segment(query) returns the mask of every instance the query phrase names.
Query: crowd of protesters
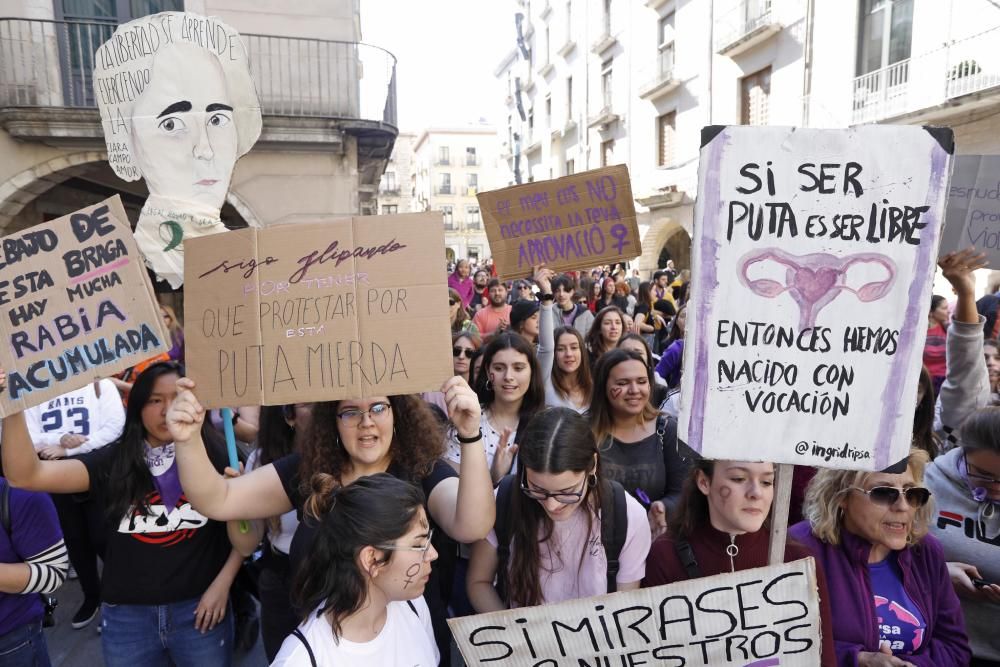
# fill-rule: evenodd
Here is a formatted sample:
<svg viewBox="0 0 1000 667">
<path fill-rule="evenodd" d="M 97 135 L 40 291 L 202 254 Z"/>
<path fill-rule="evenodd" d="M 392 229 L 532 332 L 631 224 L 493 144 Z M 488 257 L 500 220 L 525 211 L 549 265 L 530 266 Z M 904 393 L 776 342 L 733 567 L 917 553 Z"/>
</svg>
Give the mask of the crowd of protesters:
<svg viewBox="0 0 1000 667">
<path fill-rule="evenodd" d="M 773 463 L 703 459 L 677 443 L 677 397 L 682 388 L 686 308 L 697 299 L 688 272 L 670 264 L 646 277 L 621 265 L 560 274 L 540 265 L 529 279 L 499 280 L 491 266 L 462 259 L 449 268 L 448 293 L 454 375 L 436 392 L 233 410 L 234 433 L 247 457 L 236 471 L 227 462 L 222 435 L 228 413 L 203 409 L 195 384 L 184 376 L 184 332 L 169 306 L 162 309 L 173 349 L 115 379 L 98 382 L 3 419 L 0 515 L 0 665 L 48 665 L 43 628 L 46 596 L 59 589 L 72 562 L 84 599 L 71 624 L 82 629 L 98 616 L 105 665 L 227 665 L 261 634 L 268 661 L 276 665 L 461 665 L 446 622 L 451 617 L 564 601 L 765 566 L 776 471 Z M 914 409 L 913 448 L 904 466 L 881 472 L 800 469 L 791 513 L 804 519 L 789 529 L 786 562 L 811 555 L 817 563 L 823 666 L 1000 666 L 1000 425 L 998 344 L 976 306 L 972 273 L 983 266 L 982 257 L 966 251 L 945 256 L 939 264 L 958 300 L 931 302 L 925 376 Z"/>
</svg>

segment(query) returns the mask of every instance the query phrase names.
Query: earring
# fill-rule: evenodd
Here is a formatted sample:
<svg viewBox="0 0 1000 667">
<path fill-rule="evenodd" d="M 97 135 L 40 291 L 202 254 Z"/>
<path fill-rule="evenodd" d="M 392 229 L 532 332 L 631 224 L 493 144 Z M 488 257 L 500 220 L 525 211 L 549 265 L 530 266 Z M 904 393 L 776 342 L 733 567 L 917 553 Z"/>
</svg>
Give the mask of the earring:
<svg viewBox="0 0 1000 667">
<path fill-rule="evenodd" d="M 493 387 L 492 383 L 491 378 L 488 377 L 485 386 L 487 391 L 493 391 Z"/>
</svg>

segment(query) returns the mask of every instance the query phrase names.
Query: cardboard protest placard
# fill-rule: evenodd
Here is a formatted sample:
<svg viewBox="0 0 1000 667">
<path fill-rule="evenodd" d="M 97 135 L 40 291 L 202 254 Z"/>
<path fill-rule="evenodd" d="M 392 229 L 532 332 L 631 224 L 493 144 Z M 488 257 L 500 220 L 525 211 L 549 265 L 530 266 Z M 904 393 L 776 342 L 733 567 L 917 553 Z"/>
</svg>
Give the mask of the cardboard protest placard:
<svg viewBox="0 0 1000 667">
<path fill-rule="evenodd" d="M 949 187 L 944 230 L 941 243 L 940 254 L 966 248 L 971 246 L 986 254 L 989 268 L 1000 269 L 1000 156 L 956 156 Z"/>
<path fill-rule="evenodd" d="M 262 229 L 248 229 L 186 241 L 185 291 L 186 353 L 189 374 L 197 383 L 199 400 L 209 408 L 321 401 L 437 390 L 453 372 L 445 264 L 440 257 L 444 242 L 440 214 L 423 213 L 385 216 L 366 216 L 312 224 L 293 224 Z"/>
<path fill-rule="evenodd" d="M 183 240 L 227 231 L 219 215 L 228 191 L 235 162 L 255 144 L 262 127 L 260 104 L 250 71 L 247 50 L 237 31 L 217 18 L 182 12 L 163 12 L 120 24 L 94 55 L 94 95 L 98 105 L 107 147 L 109 164 L 119 177 L 129 182 L 144 178 L 150 193 L 141 213 L 134 233 L 147 263 L 158 277 L 177 289 L 183 282 Z"/>
<path fill-rule="evenodd" d="M 503 279 L 531 276 L 533 265 L 543 264 L 558 272 L 629 261 L 642 253 L 628 170 L 624 164 L 575 174 L 557 179 L 520 185 L 478 194 L 478 199 L 497 273 Z"/>
<path fill-rule="evenodd" d="M 9 415 L 104 378 L 169 349 L 169 337 L 119 197 L 115 196 L 98 204 L 1 239 L 0 263 L 0 332 L 6 344 L 0 346 L 0 365 L 7 373 L 7 389 L 0 394 L 0 417 Z"/>
<path fill-rule="evenodd" d="M 607 667 L 611 665 L 669 665 L 673 666 L 778 665 L 785 667 L 814 667 L 821 662 L 821 627 L 814 559 L 809 558 L 789 563 L 678 582 L 673 584 L 559 603 L 449 619 L 448 624 L 468 666 L 521 667 Z"/>
<path fill-rule="evenodd" d="M 883 469 L 907 456 L 910 445 L 915 402 L 953 143 L 950 130 L 913 127 L 865 126 L 846 130 L 821 130 L 768 127 L 713 127 L 704 130 L 692 250 L 692 301 L 687 313 L 679 436 L 693 449 L 712 459 L 753 458 L 765 461 L 855 469 Z M 747 434 L 757 434 L 749 450 Z"/>
</svg>

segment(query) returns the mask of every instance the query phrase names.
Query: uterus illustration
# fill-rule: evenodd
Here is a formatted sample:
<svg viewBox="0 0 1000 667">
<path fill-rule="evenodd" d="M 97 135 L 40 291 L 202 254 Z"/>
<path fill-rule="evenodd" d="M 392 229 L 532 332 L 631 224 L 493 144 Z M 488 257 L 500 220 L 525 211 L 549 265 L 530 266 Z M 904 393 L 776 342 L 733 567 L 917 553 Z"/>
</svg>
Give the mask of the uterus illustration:
<svg viewBox="0 0 1000 667">
<path fill-rule="evenodd" d="M 795 255 L 776 248 L 763 248 L 748 252 L 738 261 L 738 273 L 740 281 L 755 294 L 768 298 L 777 298 L 786 293 L 799 307 L 799 330 L 814 327 L 819 312 L 844 292 L 852 293 L 860 302 L 872 302 L 883 298 L 889 293 L 896 279 L 897 268 L 894 262 L 885 255 L 874 253 L 860 253 L 844 256 L 838 256 L 826 253 Z M 848 284 L 848 269 L 858 264 L 875 264 L 885 269 L 885 279 L 855 286 Z M 748 276 L 751 267 L 766 262 L 774 262 L 785 267 L 784 282 L 768 278 L 753 279 Z"/>
</svg>

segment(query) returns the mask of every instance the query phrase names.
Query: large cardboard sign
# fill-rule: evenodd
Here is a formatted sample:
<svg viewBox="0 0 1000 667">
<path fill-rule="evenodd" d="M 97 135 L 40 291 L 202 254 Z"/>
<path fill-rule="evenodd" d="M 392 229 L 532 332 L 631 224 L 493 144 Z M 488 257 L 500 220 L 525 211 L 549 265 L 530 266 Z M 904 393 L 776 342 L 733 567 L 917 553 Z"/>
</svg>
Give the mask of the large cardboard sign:
<svg viewBox="0 0 1000 667">
<path fill-rule="evenodd" d="M 973 246 L 979 251 L 986 254 L 989 268 L 1000 269 L 1000 156 L 956 156 L 949 188 L 946 213 L 946 224 L 942 237 L 940 252 L 944 253 Z"/>
<path fill-rule="evenodd" d="M 4 343 L 0 348 L 0 365 L 7 373 L 7 390 L 0 394 L 0 415 L 6 416 L 104 378 L 169 349 L 169 337 L 119 197 L 115 196 L 96 205 L 0 239 L 0 330 Z"/>
<path fill-rule="evenodd" d="M 910 127 L 868 126 L 843 131 L 760 127 L 715 127 L 704 129 L 692 251 L 692 304 L 687 314 L 679 437 L 708 459 L 745 459 L 855 469 L 883 469 L 905 457 L 909 449 L 934 266 L 940 237 L 952 149 L 951 130 Z"/>
<path fill-rule="evenodd" d="M 237 31 L 217 18 L 182 12 L 163 12 L 121 24 L 94 54 L 94 93 L 100 112 L 110 165 L 117 175 L 128 182 L 144 178 L 151 193 L 142 210 L 134 235 L 151 269 L 176 289 L 183 281 L 183 239 L 227 231 L 219 218 L 236 160 L 249 151 L 261 133 L 262 122 L 259 101 L 250 71 L 247 50 Z"/>
<path fill-rule="evenodd" d="M 814 560 L 809 558 L 790 563 L 691 580 L 664 586 L 514 610 L 449 619 L 449 624 L 468 667 L 593 667 L 655 665 L 682 667 L 737 665 L 748 666 L 814 667 L 820 663 L 821 647 L 820 618 Z"/>
<path fill-rule="evenodd" d="M 642 254 L 628 171 L 626 165 L 617 165 L 551 180 L 520 185 L 478 194 L 478 198 L 494 262 L 499 276 L 504 279 L 531 276 L 533 265 L 544 264 L 556 271 L 566 271 L 631 260 Z"/>
<path fill-rule="evenodd" d="M 412 393 L 438 389 L 452 373 L 445 264 L 442 260 L 443 230 L 439 213 L 367 216 L 313 224 L 294 224 L 261 229 L 247 229 L 185 242 L 185 330 L 189 376 L 196 380 L 200 400 L 208 407 L 278 404 Z"/>
</svg>

